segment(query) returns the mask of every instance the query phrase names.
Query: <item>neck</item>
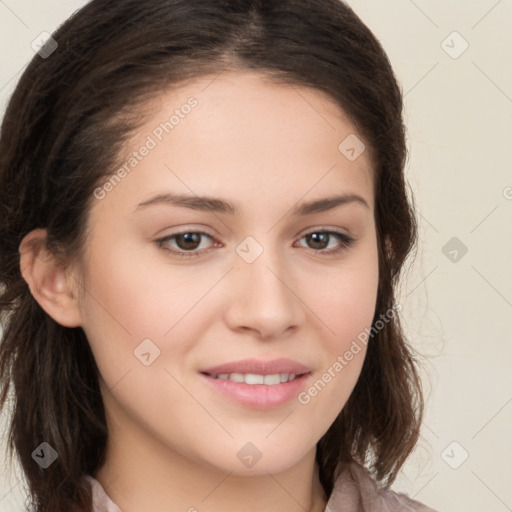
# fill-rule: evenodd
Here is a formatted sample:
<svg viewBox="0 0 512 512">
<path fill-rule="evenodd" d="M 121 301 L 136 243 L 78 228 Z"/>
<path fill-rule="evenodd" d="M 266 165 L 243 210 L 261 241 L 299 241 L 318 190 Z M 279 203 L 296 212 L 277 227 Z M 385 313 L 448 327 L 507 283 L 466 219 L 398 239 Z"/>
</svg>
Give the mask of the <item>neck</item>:
<svg viewBox="0 0 512 512">
<path fill-rule="evenodd" d="M 137 449 L 132 449 L 130 454 L 134 459 L 129 459 L 120 453 L 110 452 L 106 462 L 94 476 L 100 482 L 111 499 L 125 512 L 137 512 L 143 510 L 162 512 L 172 510 L 216 512 L 240 508 L 241 503 L 245 512 L 261 512 L 271 510 L 285 510 L 289 512 L 323 512 L 326 504 L 316 466 L 309 455 L 298 464 L 289 470 L 279 473 L 254 476 L 241 476 L 205 467 L 192 463 L 178 454 L 167 453 L 166 460 L 163 464 Z"/>
<path fill-rule="evenodd" d="M 267 473 L 251 476 L 238 475 L 206 464 L 171 449 L 154 438 L 123 421 L 123 428 L 118 428 L 120 423 L 116 421 L 109 428 L 110 433 L 105 464 L 93 475 L 102 485 L 109 497 L 125 512 L 138 512 L 144 510 L 155 512 L 167 512 L 171 510 L 181 510 L 191 512 L 217 512 L 242 508 L 246 512 L 261 512 L 271 510 L 285 510 L 289 512 L 323 512 L 326 504 L 323 488 L 319 481 L 314 448 L 290 468 L 275 474 Z"/>
</svg>

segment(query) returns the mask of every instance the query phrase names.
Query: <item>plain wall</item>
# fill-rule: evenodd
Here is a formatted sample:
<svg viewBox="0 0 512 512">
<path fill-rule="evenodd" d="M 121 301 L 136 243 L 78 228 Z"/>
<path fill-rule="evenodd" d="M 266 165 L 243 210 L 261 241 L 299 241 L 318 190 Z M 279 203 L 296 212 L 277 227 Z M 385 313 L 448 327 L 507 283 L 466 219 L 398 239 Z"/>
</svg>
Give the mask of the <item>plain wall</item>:
<svg viewBox="0 0 512 512">
<path fill-rule="evenodd" d="M 401 287 L 400 296 L 406 329 L 413 346 L 426 357 L 423 362 L 427 403 L 421 441 L 393 486 L 440 511 L 463 512 L 505 512 L 512 509 L 512 326 L 512 150 L 512 68 L 509 61 L 512 48 L 512 2 L 505 0 L 445 1 L 423 0 L 352 0 L 348 2 L 382 42 L 405 94 L 405 117 L 408 130 L 409 154 L 407 177 L 415 198 L 421 232 L 416 259 Z M 76 0 L 6 0 L 0 2 L 0 118 L 21 73 L 35 53 L 30 44 L 43 31 L 52 33 L 67 17 L 87 2 Z M 23 483 L 16 472 L 7 474 L 7 466 L 0 466 L 0 511 L 23 512 Z M 3 444 L 0 459 L 5 458 Z"/>
</svg>

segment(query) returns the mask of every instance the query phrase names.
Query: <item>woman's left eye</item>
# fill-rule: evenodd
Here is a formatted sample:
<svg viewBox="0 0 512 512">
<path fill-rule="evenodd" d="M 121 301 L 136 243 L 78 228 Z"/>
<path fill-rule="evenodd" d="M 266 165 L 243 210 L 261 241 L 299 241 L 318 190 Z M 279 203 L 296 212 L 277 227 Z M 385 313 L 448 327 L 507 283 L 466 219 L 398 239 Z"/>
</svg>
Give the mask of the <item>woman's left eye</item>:
<svg viewBox="0 0 512 512">
<path fill-rule="evenodd" d="M 309 244 L 313 244 L 313 249 L 318 249 L 318 253 L 329 255 L 338 253 L 345 249 L 349 248 L 356 240 L 342 233 L 335 231 L 313 231 L 303 236 L 301 239 L 307 239 Z M 338 244 L 330 247 L 328 242 L 332 240 L 333 237 L 338 239 Z M 327 243 L 327 247 L 323 246 Z M 319 244 L 322 247 L 318 247 Z"/>
<path fill-rule="evenodd" d="M 206 237 L 213 241 L 213 237 L 203 232 L 185 231 L 187 232 L 176 233 L 157 240 L 157 245 L 164 250 L 180 257 L 194 257 L 199 256 L 208 250 L 208 248 L 201 247 L 201 238 Z M 310 244 L 314 246 L 309 248 L 320 254 L 330 255 L 338 253 L 350 247 L 356 240 L 342 233 L 335 231 L 313 231 L 302 236 L 300 240 L 305 239 Z M 329 247 L 329 243 L 333 237 L 338 239 L 338 244 L 333 246 Z M 173 248 L 168 248 L 172 240 L 174 243 Z"/>
</svg>

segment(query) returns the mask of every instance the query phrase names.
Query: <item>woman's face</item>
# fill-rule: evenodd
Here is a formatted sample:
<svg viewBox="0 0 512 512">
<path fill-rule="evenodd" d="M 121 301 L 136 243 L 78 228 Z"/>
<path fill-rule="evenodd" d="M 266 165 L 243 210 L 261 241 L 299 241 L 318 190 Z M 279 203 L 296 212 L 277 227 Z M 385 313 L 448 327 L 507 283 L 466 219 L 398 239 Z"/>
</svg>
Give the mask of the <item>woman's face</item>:
<svg viewBox="0 0 512 512">
<path fill-rule="evenodd" d="M 98 365 L 112 443 L 130 443 L 131 454 L 148 464 L 173 454 L 193 462 L 242 475 L 283 471 L 310 454 L 345 404 L 359 377 L 366 349 L 356 336 L 371 326 L 376 304 L 378 269 L 372 170 L 368 155 L 342 111 L 321 92 L 307 88 L 268 84 L 259 74 L 224 72 L 215 79 L 207 77 L 157 98 L 158 108 L 126 149 L 126 167 L 97 189 L 89 220 L 90 234 L 83 256 L 82 277 L 84 292 L 79 305 L 82 324 Z M 284 382 L 295 372 L 295 380 Z"/>
</svg>

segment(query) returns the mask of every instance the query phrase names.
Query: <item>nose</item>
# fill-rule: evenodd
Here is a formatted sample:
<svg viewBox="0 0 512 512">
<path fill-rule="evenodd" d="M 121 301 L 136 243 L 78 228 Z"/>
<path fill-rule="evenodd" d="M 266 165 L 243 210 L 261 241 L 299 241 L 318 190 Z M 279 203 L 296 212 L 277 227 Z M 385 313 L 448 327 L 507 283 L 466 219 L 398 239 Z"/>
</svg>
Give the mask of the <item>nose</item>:
<svg viewBox="0 0 512 512">
<path fill-rule="evenodd" d="M 250 264 L 240 258 L 231 274 L 231 290 L 225 316 L 226 322 L 232 330 L 243 332 L 250 332 L 262 339 L 274 339 L 290 334 L 302 324 L 305 316 L 304 303 L 297 291 L 298 286 L 297 278 L 292 276 L 292 272 L 286 269 L 284 264 L 266 251 Z"/>
</svg>

